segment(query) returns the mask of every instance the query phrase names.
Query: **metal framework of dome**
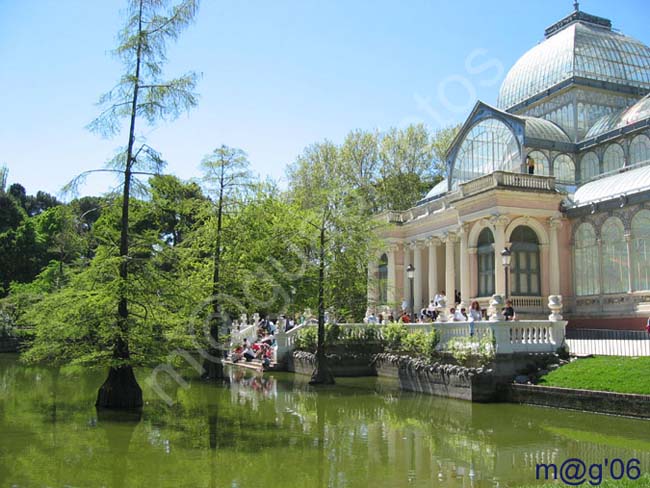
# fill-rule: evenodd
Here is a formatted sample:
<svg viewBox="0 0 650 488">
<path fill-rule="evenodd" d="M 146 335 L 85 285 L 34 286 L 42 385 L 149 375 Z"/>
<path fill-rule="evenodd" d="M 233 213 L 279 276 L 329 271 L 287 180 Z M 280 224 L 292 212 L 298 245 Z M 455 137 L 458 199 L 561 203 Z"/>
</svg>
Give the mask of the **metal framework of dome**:
<svg viewBox="0 0 650 488">
<path fill-rule="evenodd" d="M 609 20 L 576 11 L 563 19 L 546 30 L 546 39 L 523 55 L 508 73 L 501 87 L 497 105 L 504 109 L 513 109 L 565 83 L 576 82 L 591 82 L 606 83 L 608 87 L 629 93 L 631 89 L 636 89 L 636 94 L 644 94 L 650 91 L 650 48 L 637 40 L 611 30 L 611 24 Z"/>
<path fill-rule="evenodd" d="M 604 116 L 597 121 L 591 128 L 585 136 L 585 140 L 587 140 L 609 132 L 635 123 L 645 119 L 650 118 L 650 96 L 649 94 L 631 107 Z"/>
</svg>

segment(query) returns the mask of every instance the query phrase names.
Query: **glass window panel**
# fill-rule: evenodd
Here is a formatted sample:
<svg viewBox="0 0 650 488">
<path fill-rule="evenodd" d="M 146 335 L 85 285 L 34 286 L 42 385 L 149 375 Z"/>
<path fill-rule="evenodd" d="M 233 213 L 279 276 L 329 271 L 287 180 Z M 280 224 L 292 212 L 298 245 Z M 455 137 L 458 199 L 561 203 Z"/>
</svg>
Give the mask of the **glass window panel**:
<svg viewBox="0 0 650 488">
<path fill-rule="evenodd" d="M 644 135 L 639 135 L 634 138 L 631 143 L 629 151 L 630 153 L 630 164 L 636 164 L 644 162 L 648 162 L 650 159 L 650 138 Z"/>
<path fill-rule="evenodd" d="M 606 220 L 601 229 L 603 261 L 603 293 L 621 293 L 626 292 L 628 288 L 627 247 L 624 235 L 624 228 L 622 222 L 617 217 L 611 217 Z"/>
<path fill-rule="evenodd" d="M 575 236 L 574 256 L 575 262 L 575 280 L 576 294 L 580 296 L 599 294 L 599 268 L 598 245 L 594 228 L 590 223 L 583 223 L 577 228 Z"/>
<path fill-rule="evenodd" d="M 631 225 L 631 230 L 633 259 L 632 259 L 634 267 L 633 284 L 635 290 L 650 290 L 650 210 L 641 210 L 633 217 Z"/>
<path fill-rule="evenodd" d="M 553 174 L 558 182 L 571 185 L 575 184 L 575 167 L 573 161 L 571 157 L 565 154 L 561 154 L 555 158 L 553 165 Z"/>
<path fill-rule="evenodd" d="M 582 182 L 586 182 L 595 177 L 599 175 L 599 163 L 598 156 L 593 152 L 587 152 L 582 158 L 580 167 L 581 171 L 581 178 Z"/>
<path fill-rule="evenodd" d="M 511 263 L 512 295 L 538 295 L 540 290 L 539 261 L 539 248 L 537 235 L 529 226 L 520 226 L 515 228 L 510 237 L 511 245 L 513 256 Z"/>
<path fill-rule="evenodd" d="M 607 148 L 603 156 L 603 169 L 604 173 L 615 171 L 621 168 L 625 165 L 625 161 L 624 154 L 622 147 L 618 144 L 610 144 Z"/>
<path fill-rule="evenodd" d="M 512 131 L 502 122 L 492 117 L 479 122 L 472 127 L 461 144 L 452 169 L 452 188 L 456 188 L 459 183 L 471 180 L 498 170 L 520 172 L 521 156 L 518 143 Z"/>
</svg>

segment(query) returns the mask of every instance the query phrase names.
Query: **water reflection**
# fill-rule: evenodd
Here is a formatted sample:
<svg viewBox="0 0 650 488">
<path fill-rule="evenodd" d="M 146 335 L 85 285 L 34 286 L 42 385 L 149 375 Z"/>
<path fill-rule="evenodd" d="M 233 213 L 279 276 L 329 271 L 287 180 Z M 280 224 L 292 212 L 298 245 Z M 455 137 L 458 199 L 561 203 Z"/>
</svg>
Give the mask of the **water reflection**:
<svg viewBox="0 0 650 488">
<path fill-rule="evenodd" d="M 339 380 L 338 385 L 315 390 L 307 384 L 308 378 L 289 374 L 260 375 L 232 369 L 228 388 L 193 380 L 188 390 L 165 384 L 165 391 L 176 400 L 171 408 L 161 401 L 150 400 L 143 410 L 141 420 L 98 417 L 93 405 L 96 390 L 103 378 L 102 372 L 59 372 L 45 368 L 25 368 L 10 357 L 0 355 L 0 486 L 74 486 L 345 487 L 506 487 L 532 481 L 537 462 L 560 462 L 569 457 L 579 457 L 589 462 L 601 462 L 603 458 L 640 458 L 645 473 L 650 464 L 650 422 L 512 405 L 481 405 L 399 392 L 394 382 L 373 378 Z M 145 391 L 145 398 L 153 398 L 152 391 Z"/>
</svg>

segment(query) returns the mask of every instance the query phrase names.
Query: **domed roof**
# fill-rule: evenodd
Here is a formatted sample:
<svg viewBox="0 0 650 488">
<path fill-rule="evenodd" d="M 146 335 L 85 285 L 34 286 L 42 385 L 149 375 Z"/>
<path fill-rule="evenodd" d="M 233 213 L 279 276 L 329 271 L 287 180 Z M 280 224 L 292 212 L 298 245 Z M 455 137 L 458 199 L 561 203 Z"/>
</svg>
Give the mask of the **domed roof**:
<svg viewBox="0 0 650 488">
<path fill-rule="evenodd" d="M 547 39 L 530 50 L 519 59 L 507 74 L 502 84 L 498 99 L 498 107 L 508 109 L 565 81 L 577 77 L 606 82 L 650 90 L 650 47 L 633 38 L 611 31 L 611 23 L 607 20 L 580 12 L 576 12 L 547 30 Z"/>
<path fill-rule="evenodd" d="M 650 118 L 650 95 L 647 95 L 635 104 L 627 108 L 604 116 L 597 120 L 595 124 L 589 130 L 584 139 L 589 139 L 626 126 L 645 119 Z"/>
</svg>

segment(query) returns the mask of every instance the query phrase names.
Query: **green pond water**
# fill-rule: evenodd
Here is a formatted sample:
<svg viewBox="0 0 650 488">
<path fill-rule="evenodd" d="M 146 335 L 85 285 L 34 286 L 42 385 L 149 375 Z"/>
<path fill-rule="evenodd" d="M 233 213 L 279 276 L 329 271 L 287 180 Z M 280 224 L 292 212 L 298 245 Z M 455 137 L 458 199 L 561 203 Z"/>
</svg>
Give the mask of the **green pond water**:
<svg viewBox="0 0 650 488">
<path fill-rule="evenodd" d="M 0 355 L 0 487 L 314 487 L 506 487 L 535 482 L 535 463 L 560 462 L 572 456 L 599 463 L 605 458 L 639 458 L 644 474 L 650 467 L 650 422 L 567 411 L 500 404 L 482 405 L 398 391 L 395 382 L 375 378 L 339 379 L 337 386 L 317 389 L 309 387 L 305 376 L 285 374 L 260 375 L 230 369 L 231 385 L 218 386 L 189 378 L 187 388 L 166 377 L 159 385 L 174 402 L 170 407 L 148 384 L 149 371 L 137 372 L 147 402 L 139 420 L 99 417 L 93 405 L 97 389 L 104 378 L 104 371 L 58 371 L 52 368 L 27 367 L 19 363 L 16 355 Z"/>
</svg>

